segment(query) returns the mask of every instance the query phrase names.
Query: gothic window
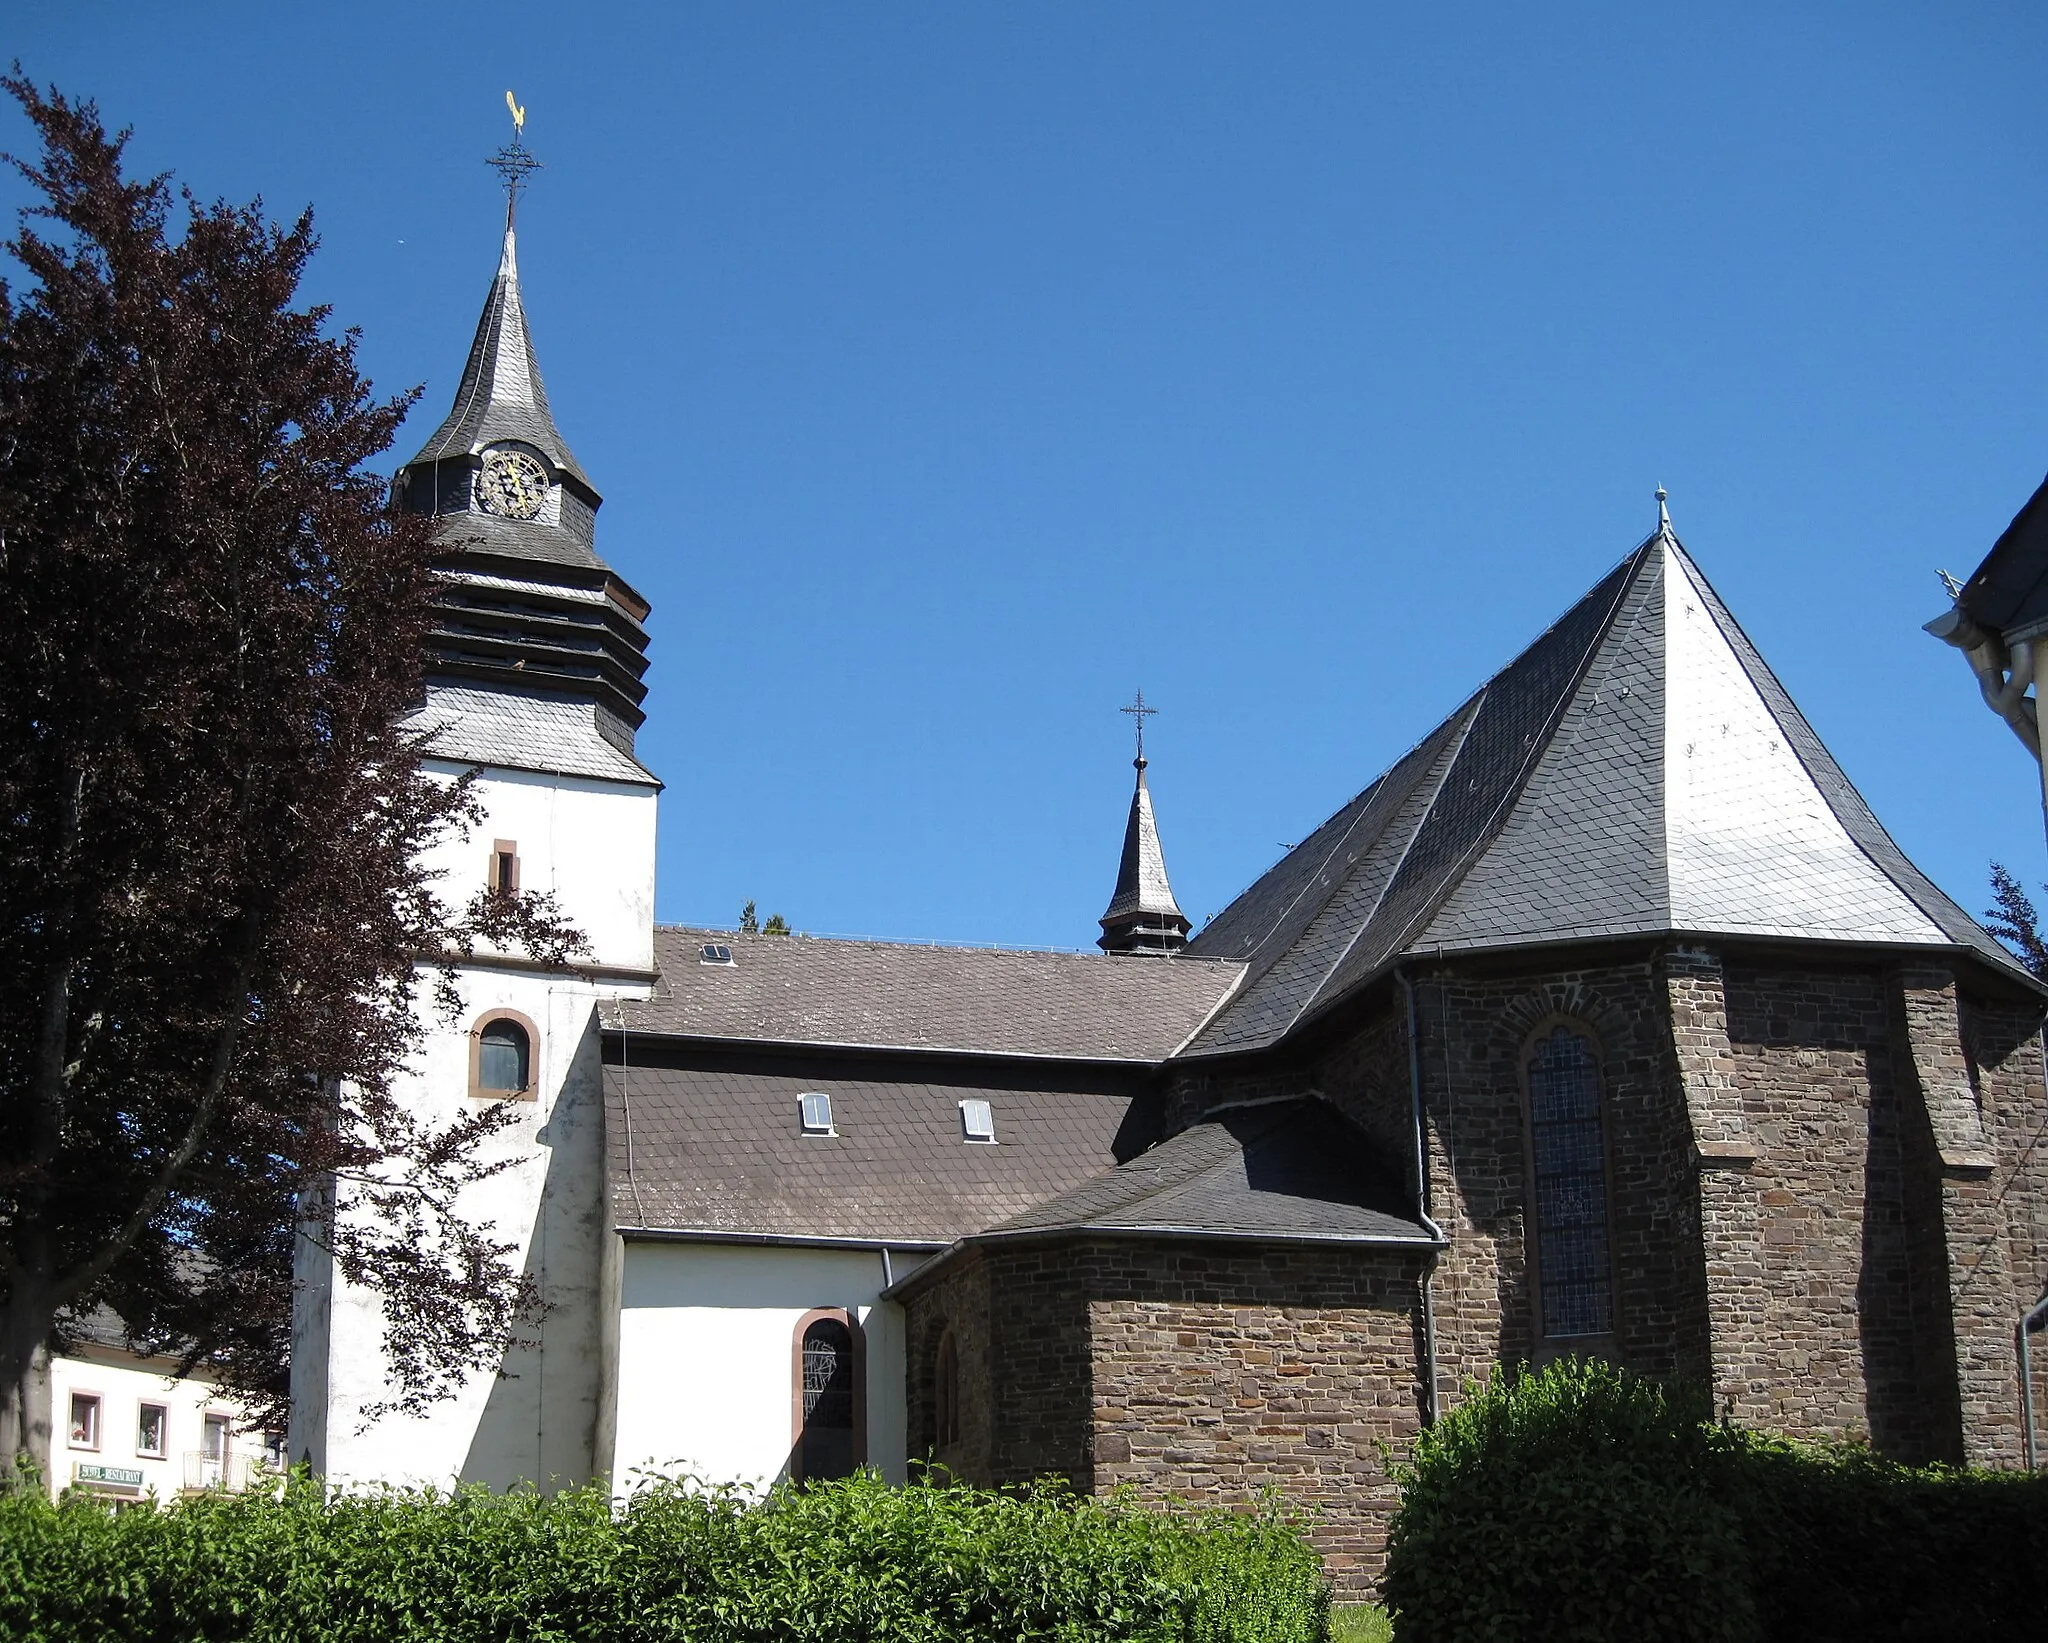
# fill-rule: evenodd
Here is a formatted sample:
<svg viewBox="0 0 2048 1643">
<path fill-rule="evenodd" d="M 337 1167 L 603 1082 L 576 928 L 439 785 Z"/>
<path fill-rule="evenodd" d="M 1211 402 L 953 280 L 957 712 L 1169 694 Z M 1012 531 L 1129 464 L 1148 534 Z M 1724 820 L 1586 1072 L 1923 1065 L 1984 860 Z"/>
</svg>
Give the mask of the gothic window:
<svg viewBox="0 0 2048 1643">
<path fill-rule="evenodd" d="M 960 1438 L 960 1397 L 958 1352 L 953 1331 L 948 1329 L 942 1333 L 937 1350 L 934 1375 L 935 1431 L 935 1447 L 945 1449 L 958 1443 Z"/>
<path fill-rule="evenodd" d="M 471 1032 L 471 1066 L 470 1095 L 486 1099 L 531 1099 L 535 1093 L 534 1058 L 536 1036 L 532 1023 L 516 1013 L 499 1009 L 482 1018 Z"/>
<path fill-rule="evenodd" d="M 860 1462 L 857 1422 L 859 1416 L 857 1342 L 850 1316 L 842 1311 L 810 1315 L 800 1326 L 797 1359 L 797 1436 L 791 1471 L 794 1478 L 806 1481 L 850 1476 Z"/>
<path fill-rule="evenodd" d="M 1543 1337 L 1552 1339 L 1606 1335 L 1613 1330 L 1613 1309 L 1607 1172 L 1600 1071 L 1591 1042 L 1583 1032 L 1561 1023 L 1534 1040 L 1526 1064 L 1536 1283 Z"/>
</svg>

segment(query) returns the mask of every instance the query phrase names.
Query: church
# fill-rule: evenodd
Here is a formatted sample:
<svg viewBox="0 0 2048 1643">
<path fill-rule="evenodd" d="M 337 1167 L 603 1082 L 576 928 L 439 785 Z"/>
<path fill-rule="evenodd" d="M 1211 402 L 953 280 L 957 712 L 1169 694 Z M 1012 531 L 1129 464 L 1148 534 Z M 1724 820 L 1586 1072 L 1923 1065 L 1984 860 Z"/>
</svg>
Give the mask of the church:
<svg viewBox="0 0 2048 1643">
<path fill-rule="evenodd" d="M 500 1101 L 517 1111 L 467 1208 L 518 1250 L 547 1310 L 501 1368 L 420 1417 L 364 1418 L 385 1394 L 379 1303 L 301 1246 L 289 1448 L 334 1482 L 565 1483 L 671 1473 L 748 1486 L 933 1464 L 984 1485 L 1058 1474 L 1080 1489 L 1237 1504 L 1271 1490 L 1306 1510 L 1340 1592 L 1372 1585 L 1394 1496 L 1384 1459 L 1496 1366 L 1575 1353 L 1704 1382 L 1734 1419 L 1789 1434 L 1854 1438 L 1899 1459 L 2020 1465 L 2048 1374 L 2025 1375 L 2016 1324 L 2048 1280 L 2044 988 L 1897 850 L 1665 519 L 1510 662 L 1193 936 L 1170 887 L 1142 755 L 1099 954 L 946 947 L 662 927 L 654 922 L 656 776 L 637 757 L 651 611 L 596 546 L 600 493 L 556 426 L 529 331 L 509 216 L 500 259 L 449 415 L 395 481 L 395 505 L 436 518 L 448 578 L 419 718 L 442 776 L 473 771 L 485 821 L 436 860 L 456 901 L 480 887 L 551 889 L 591 946 L 571 968 L 486 953 L 462 968 L 463 1020 L 431 1028 L 402 1096 L 439 1122 Z"/>
</svg>

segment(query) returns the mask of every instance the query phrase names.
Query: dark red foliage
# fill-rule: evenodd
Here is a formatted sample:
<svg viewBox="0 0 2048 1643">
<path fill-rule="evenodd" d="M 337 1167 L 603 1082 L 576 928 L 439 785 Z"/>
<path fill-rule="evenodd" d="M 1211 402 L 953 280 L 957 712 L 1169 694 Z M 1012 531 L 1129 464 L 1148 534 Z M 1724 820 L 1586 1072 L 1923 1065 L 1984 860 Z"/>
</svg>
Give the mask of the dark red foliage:
<svg viewBox="0 0 2048 1643">
<path fill-rule="evenodd" d="M 391 1402 L 415 1407 L 496 1355 L 531 1299 L 502 1247 L 450 1213 L 497 1112 L 429 1130 L 390 1100 L 391 1080 L 415 1044 L 436 956 L 488 935 L 557 962 L 580 943 L 542 897 L 448 909 L 418 864 L 422 847 L 474 814 L 468 790 L 423 775 L 417 743 L 395 726 L 415 700 L 434 583 L 426 521 L 389 509 L 384 482 L 363 467 L 390 443 L 412 399 L 378 400 L 355 368 L 355 333 L 334 334 L 325 308 L 293 306 L 314 238 L 309 214 L 283 229 L 250 206 L 182 200 L 177 238 L 167 179 L 129 180 L 93 105 L 41 92 L 17 73 L 4 84 L 41 136 L 39 159 L 13 162 L 42 198 L 6 247 L 27 277 L 20 297 L 0 293 L 0 1441 L 11 1455 L 31 1358 L 72 1319 L 105 1305 L 141 1340 L 167 1342 L 273 1409 L 283 1392 L 294 1229 L 307 1212 L 348 1278 L 383 1289 L 397 1368 Z M 370 1182 L 362 1218 L 322 1225 L 333 1178 Z"/>
</svg>

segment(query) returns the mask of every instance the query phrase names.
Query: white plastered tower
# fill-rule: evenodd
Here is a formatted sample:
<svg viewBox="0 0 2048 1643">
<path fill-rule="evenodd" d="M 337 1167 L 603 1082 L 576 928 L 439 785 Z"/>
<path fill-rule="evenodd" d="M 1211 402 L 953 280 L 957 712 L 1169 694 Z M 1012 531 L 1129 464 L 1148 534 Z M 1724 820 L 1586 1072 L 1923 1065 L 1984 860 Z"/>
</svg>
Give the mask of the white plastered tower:
<svg viewBox="0 0 2048 1643">
<path fill-rule="evenodd" d="M 459 970 L 460 1012 L 445 1019 L 422 984 L 424 1044 L 396 1093 L 425 1119 L 442 1125 L 488 1101 L 511 1099 L 514 1120 L 488 1144 L 510 1167 L 467 1192 L 463 1212 L 517 1250 L 513 1258 L 539 1287 L 547 1311 L 503 1362 L 419 1416 L 367 1414 L 390 1398 L 381 1297 L 346 1283 L 316 1243 L 302 1240 L 294 1327 L 290 1453 L 336 1483 L 573 1483 L 592 1477 L 601 1400 L 605 1170 L 598 1011 L 609 998 L 646 996 L 652 985 L 657 780 L 633 754 L 644 691 L 647 603 L 595 553 L 594 521 L 601 499 L 555 427 L 527 328 L 509 216 L 503 251 L 451 413 L 394 484 L 399 507 L 436 516 L 448 581 L 427 659 L 427 698 L 415 721 L 435 734 L 428 769 L 440 780 L 472 775 L 482 820 L 431 853 L 445 899 L 458 908 L 482 890 L 548 891 L 589 945 L 570 968 L 544 968 L 519 953 L 483 954 Z"/>
</svg>

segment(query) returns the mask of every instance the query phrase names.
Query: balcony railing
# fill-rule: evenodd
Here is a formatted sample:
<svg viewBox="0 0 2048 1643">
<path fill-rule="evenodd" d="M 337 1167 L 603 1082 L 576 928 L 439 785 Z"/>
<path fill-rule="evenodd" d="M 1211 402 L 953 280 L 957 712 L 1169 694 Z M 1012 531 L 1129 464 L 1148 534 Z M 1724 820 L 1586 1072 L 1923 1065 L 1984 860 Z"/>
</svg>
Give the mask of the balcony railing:
<svg viewBox="0 0 2048 1643">
<path fill-rule="evenodd" d="M 183 1488 L 188 1491 L 215 1490 L 229 1492 L 242 1492 L 250 1487 L 255 1456 L 245 1453 L 231 1453 L 225 1456 L 210 1455 L 203 1452 L 186 1452 L 183 1457 Z"/>
</svg>

